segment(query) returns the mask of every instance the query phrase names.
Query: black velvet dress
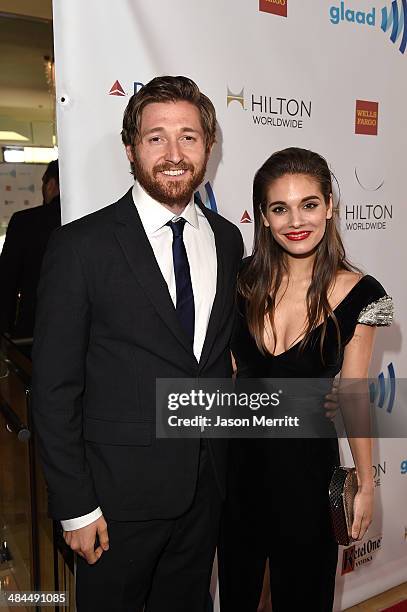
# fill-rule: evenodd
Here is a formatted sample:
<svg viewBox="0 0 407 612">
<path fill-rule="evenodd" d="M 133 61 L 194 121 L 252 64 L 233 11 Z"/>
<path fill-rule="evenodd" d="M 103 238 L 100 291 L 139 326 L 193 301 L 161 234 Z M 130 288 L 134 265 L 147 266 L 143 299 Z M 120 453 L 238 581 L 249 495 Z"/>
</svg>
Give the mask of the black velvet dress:
<svg viewBox="0 0 407 612">
<path fill-rule="evenodd" d="M 333 538 L 329 511 L 328 488 L 333 469 L 340 463 L 337 438 L 291 439 L 236 439 L 230 441 L 228 497 L 226 501 L 218 550 L 221 612 L 256 612 L 261 592 L 266 559 L 269 558 L 273 612 L 293 612 L 299 610 L 311 610 L 315 612 L 330 612 L 333 604 L 338 547 Z M 372 276 L 364 276 L 334 310 L 340 328 L 341 342 L 338 352 L 337 332 L 333 321 L 329 319 L 322 360 L 319 345 L 321 327 L 315 329 L 306 348 L 300 352 L 298 343 L 282 354 L 265 356 L 260 353 L 247 327 L 243 298 L 239 301 L 236 327 L 232 344 L 232 350 L 237 363 L 238 377 L 257 378 L 333 378 L 341 371 L 345 346 L 353 336 L 357 322 L 372 325 L 388 325 L 391 318 L 392 305 L 382 286 Z"/>
</svg>

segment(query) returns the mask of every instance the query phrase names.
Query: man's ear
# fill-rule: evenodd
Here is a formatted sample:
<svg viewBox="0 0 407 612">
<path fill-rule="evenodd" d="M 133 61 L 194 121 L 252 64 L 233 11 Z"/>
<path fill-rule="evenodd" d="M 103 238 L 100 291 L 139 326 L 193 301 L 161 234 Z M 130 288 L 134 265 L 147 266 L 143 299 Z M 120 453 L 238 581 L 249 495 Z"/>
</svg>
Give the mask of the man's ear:
<svg viewBox="0 0 407 612">
<path fill-rule="evenodd" d="M 134 163 L 134 159 L 133 148 L 131 145 L 126 145 L 125 150 L 126 148 L 126 154 L 129 161 L 129 162 Z"/>
</svg>

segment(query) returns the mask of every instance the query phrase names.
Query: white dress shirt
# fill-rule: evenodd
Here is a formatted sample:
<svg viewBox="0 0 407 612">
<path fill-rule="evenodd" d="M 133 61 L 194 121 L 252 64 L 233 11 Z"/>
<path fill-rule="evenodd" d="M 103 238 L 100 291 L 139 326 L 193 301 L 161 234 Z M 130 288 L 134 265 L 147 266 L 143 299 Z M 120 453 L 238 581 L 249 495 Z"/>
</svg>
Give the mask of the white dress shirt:
<svg viewBox="0 0 407 612">
<path fill-rule="evenodd" d="M 180 215 L 176 215 L 167 208 L 152 198 L 136 181 L 132 193 L 134 202 L 140 217 L 141 221 L 170 294 L 172 301 L 176 306 L 176 287 L 172 251 L 173 234 L 171 228 L 165 224 L 169 221 L 175 221 L 181 217 L 186 220 L 183 237 L 190 268 L 191 280 L 194 297 L 195 313 L 195 324 L 193 350 L 195 357 L 199 361 L 206 335 L 209 320 L 216 291 L 217 275 L 217 262 L 215 240 L 213 232 L 205 216 L 192 199 Z M 81 528 L 97 520 L 102 514 L 102 510 L 98 508 L 88 514 L 77 518 L 60 521 L 64 530 L 68 531 Z"/>
</svg>

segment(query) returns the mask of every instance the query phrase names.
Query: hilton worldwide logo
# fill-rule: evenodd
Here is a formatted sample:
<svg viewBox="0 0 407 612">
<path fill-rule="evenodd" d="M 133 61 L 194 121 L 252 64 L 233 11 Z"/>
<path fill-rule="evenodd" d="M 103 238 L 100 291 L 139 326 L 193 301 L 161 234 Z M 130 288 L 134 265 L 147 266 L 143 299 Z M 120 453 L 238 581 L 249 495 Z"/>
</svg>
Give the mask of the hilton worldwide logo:
<svg viewBox="0 0 407 612">
<path fill-rule="evenodd" d="M 357 184 L 363 191 L 371 193 L 370 201 L 362 203 L 348 204 L 344 205 L 345 229 L 349 231 L 366 231 L 387 230 L 391 225 L 394 213 L 393 204 L 382 202 L 379 193 L 385 183 L 382 173 L 376 173 L 367 168 L 354 167 L 354 177 Z"/>
<path fill-rule="evenodd" d="M 312 114 L 312 101 L 293 97 L 283 96 L 273 96 L 263 92 L 262 94 L 254 93 L 245 94 L 245 87 L 239 91 L 233 90 L 228 86 L 226 99 L 227 107 L 240 107 L 240 110 L 250 111 L 252 119 L 254 125 L 281 128 L 302 129 L 311 118 Z"/>
</svg>

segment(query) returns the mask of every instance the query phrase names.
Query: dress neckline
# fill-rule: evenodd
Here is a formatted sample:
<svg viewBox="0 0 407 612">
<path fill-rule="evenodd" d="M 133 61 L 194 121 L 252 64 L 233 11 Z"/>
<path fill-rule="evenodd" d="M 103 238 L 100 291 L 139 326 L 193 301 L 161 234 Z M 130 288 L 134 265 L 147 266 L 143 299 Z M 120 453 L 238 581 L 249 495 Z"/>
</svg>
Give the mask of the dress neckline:
<svg viewBox="0 0 407 612">
<path fill-rule="evenodd" d="M 344 303 L 346 302 L 353 292 L 360 284 L 360 283 L 370 275 L 363 275 L 355 284 L 339 303 L 336 306 L 333 310 L 333 313 L 336 313 L 337 310 L 341 308 Z M 290 347 L 286 350 L 278 354 L 273 354 L 269 353 L 269 357 L 275 359 L 287 354 L 301 343 L 305 336 L 302 337 Z M 314 333 L 321 327 L 323 323 L 319 323 L 310 333 Z"/>
</svg>

